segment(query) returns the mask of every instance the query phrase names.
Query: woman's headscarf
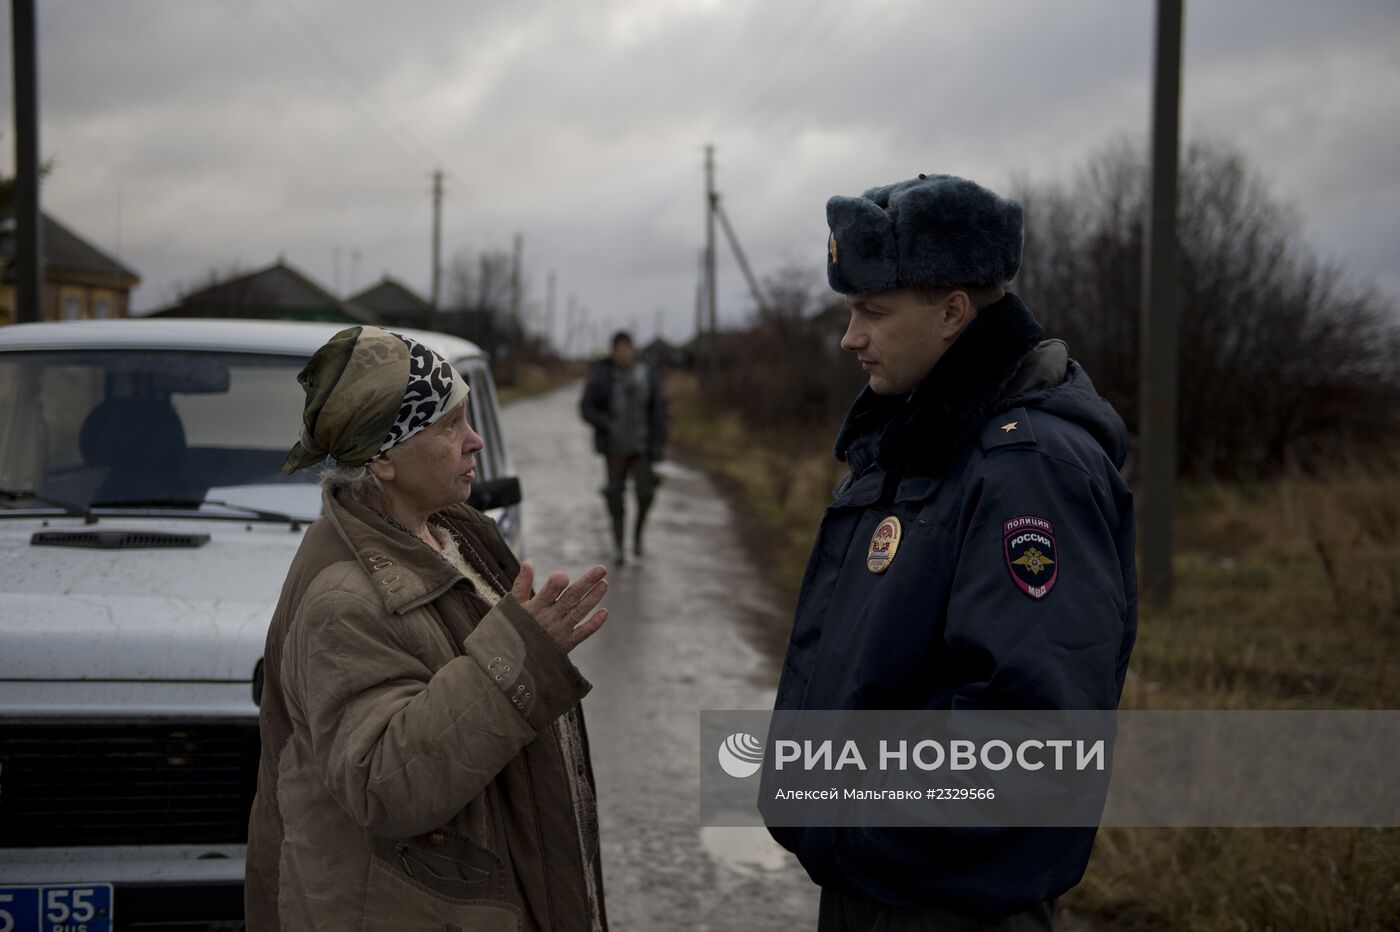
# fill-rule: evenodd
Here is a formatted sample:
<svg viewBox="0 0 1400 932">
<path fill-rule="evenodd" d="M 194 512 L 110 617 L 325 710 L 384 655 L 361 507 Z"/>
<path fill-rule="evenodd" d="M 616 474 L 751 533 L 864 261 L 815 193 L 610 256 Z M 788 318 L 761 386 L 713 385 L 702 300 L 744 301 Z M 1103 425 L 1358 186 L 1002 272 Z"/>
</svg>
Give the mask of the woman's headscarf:
<svg viewBox="0 0 1400 932">
<path fill-rule="evenodd" d="M 297 376 L 306 394 L 300 439 L 291 450 L 281 469 L 287 475 L 331 458 L 336 465 L 360 466 L 418 433 L 467 398 L 469 389 L 464 380 L 443 357 L 417 341 L 376 327 L 364 326 L 341 330 L 319 349 Z"/>
</svg>

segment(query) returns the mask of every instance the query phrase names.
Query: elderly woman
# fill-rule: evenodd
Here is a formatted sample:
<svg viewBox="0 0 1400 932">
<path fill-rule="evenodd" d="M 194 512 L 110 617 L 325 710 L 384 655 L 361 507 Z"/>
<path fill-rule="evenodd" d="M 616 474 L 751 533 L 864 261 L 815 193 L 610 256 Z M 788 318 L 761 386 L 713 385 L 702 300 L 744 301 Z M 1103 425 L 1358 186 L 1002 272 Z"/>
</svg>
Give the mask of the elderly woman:
<svg viewBox="0 0 1400 932">
<path fill-rule="evenodd" d="M 288 574 L 267 638 L 261 717 L 262 756 L 247 849 L 246 915 L 249 932 L 323 930 L 546 930 L 594 932 L 605 928 L 592 778 L 579 702 L 590 688 L 566 654 L 603 625 L 604 568 L 595 566 L 574 581 L 554 572 L 534 595 L 530 565 L 519 566 L 491 520 L 465 504 L 475 477 L 474 456 L 484 445 L 465 417 L 468 386 L 444 359 L 413 340 L 369 326 L 344 330 L 319 349 L 298 377 L 306 393 L 302 435 L 283 468 L 288 473 L 330 460 L 323 487 L 324 516 L 309 528 Z"/>
</svg>

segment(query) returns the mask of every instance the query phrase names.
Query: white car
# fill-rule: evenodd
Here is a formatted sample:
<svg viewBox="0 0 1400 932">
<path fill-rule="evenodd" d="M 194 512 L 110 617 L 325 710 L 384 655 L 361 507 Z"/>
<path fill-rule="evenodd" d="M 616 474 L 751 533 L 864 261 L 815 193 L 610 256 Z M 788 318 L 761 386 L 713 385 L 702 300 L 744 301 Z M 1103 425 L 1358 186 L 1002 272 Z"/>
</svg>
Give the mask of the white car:
<svg viewBox="0 0 1400 932">
<path fill-rule="evenodd" d="M 317 469 L 285 477 L 279 467 L 297 435 L 304 396 L 295 376 L 311 354 L 341 327 L 327 324 L 251 321 L 125 320 L 0 326 L 0 932 L 188 927 L 240 927 L 246 832 L 258 765 L 257 709 L 265 635 L 288 567 L 308 523 L 321 512 Z M 403 331 L 451 360 L 471 386 L 469 419 L 485 439 L 472 503 L 494 515 L 513 548 L 520 552 L 519 490 L 502 433 L 495 390 L 483 352 L 467 341 L 435 333 Z"/>
</svg>

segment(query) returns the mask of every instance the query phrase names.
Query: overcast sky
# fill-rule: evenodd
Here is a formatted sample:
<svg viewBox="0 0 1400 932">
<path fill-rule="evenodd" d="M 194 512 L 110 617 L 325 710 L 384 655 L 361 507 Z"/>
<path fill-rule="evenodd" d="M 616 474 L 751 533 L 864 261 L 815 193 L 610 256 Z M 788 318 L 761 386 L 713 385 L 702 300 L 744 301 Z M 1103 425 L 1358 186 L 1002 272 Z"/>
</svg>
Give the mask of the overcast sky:
<svg viewBox="0 0 1400 932">
<path fill-rule="evenodd" d="M 39 0 L 41 151 L 56 164 L 43 189 L 43 207 L 142 274 L 134 308 L 147 311 L 172 303 L 180 287 L 217 269 L 262 267 L 281 256 L 331 289 L 348 295 L 389 273 L 427 294 L 430 274 L 431 171 L 445 171 L 444 255 L 509 248 L 513 232 L 523 233 L 530 297 L 542 306 L 548 270 L 558 273 L 557 336 L 562 339 L 567 294 L 587 306 L 599 332 L 627 324 L 649 340 L 660 312 L 666 335 L 687 338 L 693 330 L 698 251 L 703 243 L 703 144 L 718 146 L 718 189 L 759 275 L 795 259 L 821 274 L 825 252 L 824 200 L 923 172 L 952 172 L 1001 188 L 1013 178 L 1067 179 L 1092 151 L 1120 134 L 1146 138 L 1155 4 L 1147 0 L 1061 0 L 1038 2 L 617 0 L 613 2 L 352 2 L 332 0 Z M 1395 296 L 1400 290 L 1400 3 L 1392 1 L 1187 0 L 1182 132 L 1223 138 L 1242 150 L 1280 198 L 1296 206 L 1311 244 Z M 725 249 L 720 265 L 721 316 L 735 320 L 751 306 L 740 273 Z M 5 134 L 0 168 L 13 171 L 13 131 Z M 10 79 L 8 17 L 4 17 L 4 77 Z M 5 94 L 5 128 L 10 129 L 12 96 Z"/>
</svg>

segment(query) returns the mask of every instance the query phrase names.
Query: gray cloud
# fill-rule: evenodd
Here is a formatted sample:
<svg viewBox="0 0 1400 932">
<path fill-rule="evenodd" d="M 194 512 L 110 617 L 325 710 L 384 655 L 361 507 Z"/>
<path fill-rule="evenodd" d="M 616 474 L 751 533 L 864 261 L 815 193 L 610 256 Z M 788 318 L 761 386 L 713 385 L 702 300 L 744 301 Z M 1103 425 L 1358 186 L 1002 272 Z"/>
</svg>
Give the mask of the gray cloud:
<svg viewBox="0 0 1400 932">
<path fill-rule="evenodd" d="M 256 266 L 282 255 L 331 286 L 339 249 L 343 291 L 390 272 L 427 291 L 430 171 L 447 171 L 446 251 L 503 248 L 521 230 L 538 300 L 546 270 L 557 270 L 561 295 L 574 293 L 600 321 L 638 321 L 646 335 L 660 306 L 670 335 L 686 336 L 693 320 L 696 256 L 702 237 L 702 143 L 719 144 L 719 181 L 727 207 L 760 273 L 797 257 L 821 271 L 825 198 L 926 170 L 954 171 L 1002 186 L 1018 175 L 1062 178 L 1112 135 L 1146 133 L 1154 4 L 1090 0 L 1070 2 L 748 2 L 625 0 L 583 5 L 547 0 L 529 5 L 249 0 L 101 3 L 53 0 L 40 7 L 43 151 L 59 163 L 44 190 L 45 206 L 106 248 L 114 249 L 121 198 L 121 256 L 144 274 L 136 306 L 151 309 L 171 299 L 173 285 L 235 262 Z M 1187 4 L 1183 125 L 1236 143 L 1302 215 L 1312 242 L 1363 276 L 1399 294 L 1400 188 L 1393 167 L 1400 144 L 1400 68 L 1391 52 L 1400 10 L 1389 2 Z M 720 293 L 728 319 L 744 314 L 749 301 L 736 267 L 724 256 Z M 350 282 L 350 252 L 362 256 Z"/>
</svg>

